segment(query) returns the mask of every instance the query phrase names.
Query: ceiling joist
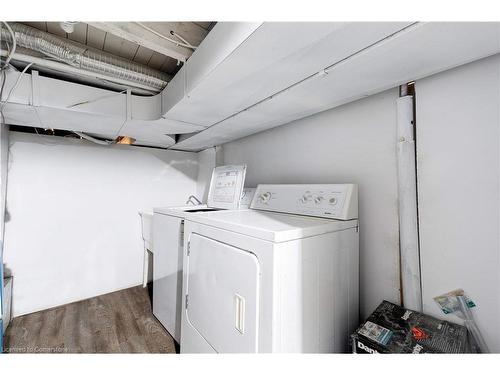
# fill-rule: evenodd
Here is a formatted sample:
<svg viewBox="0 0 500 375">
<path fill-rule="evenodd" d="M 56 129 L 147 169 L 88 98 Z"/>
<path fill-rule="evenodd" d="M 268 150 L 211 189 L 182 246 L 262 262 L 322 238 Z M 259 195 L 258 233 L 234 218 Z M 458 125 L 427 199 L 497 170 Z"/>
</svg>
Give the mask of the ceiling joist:
<svg viewBox="0 0 500 375">
<path fill-rule="evenodd" d="M 166 22 L 158 23 L 147 23 L 123 22 L 89 22 L 88 24 L 94 27 L 129 41 L 148 48 L 159 53 L 181 61 L 185 61 L 193 54 L 193 49 L 182 46 L 168 40 L 169 39 L 176 40 L 176 37 L 170 34 L 170 30 L 176 32 L 179 23 L 170 23 Z M 200 27 L 200 32 L 206 35 L 206 31 Z M 182 44 L 181 39 L 178 43 Z M 158 35 L 163 35 L 163 38 Z"/>
</svg>

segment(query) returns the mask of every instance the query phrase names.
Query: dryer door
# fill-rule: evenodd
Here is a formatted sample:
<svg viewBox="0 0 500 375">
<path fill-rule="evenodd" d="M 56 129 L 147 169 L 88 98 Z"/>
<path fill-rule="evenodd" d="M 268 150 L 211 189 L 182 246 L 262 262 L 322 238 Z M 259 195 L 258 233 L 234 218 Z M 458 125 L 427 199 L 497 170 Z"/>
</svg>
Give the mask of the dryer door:
<svg viewBox="0 0 500 375">
<path fill-rule="evenodd" d="M 248 353 L 257 352 L 258 319 L 259 281 L 259 266 L 257 257 L 249 252 L 197 234 L 192 234 L 190 238 L 187 273 L 187 316 L 190 323 L 207 342 L 218 352 L 227 352 Z"/>
</svg>

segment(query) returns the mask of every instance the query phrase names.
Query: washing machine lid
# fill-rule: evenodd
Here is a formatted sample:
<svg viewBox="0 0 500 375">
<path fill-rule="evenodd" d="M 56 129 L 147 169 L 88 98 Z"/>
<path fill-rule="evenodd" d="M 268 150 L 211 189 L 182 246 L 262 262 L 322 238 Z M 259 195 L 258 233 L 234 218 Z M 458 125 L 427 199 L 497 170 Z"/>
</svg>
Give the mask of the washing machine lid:
<svg viewBox="0 0 500 375">
<path fill-rule="evenodd" d="M 244 188 L 245 177 L 246 173 L 246 165 L 229 165 L 214 168 L 212 175 L 208 196 L 208 203 L 195 206 L 189 205 L 181 206 L 157 207 L 153 209 L 154 213 L 174 216 L 183 219 L 188 215 L 209 211 L 215 211 L 223 209 L 236 209 L 249 207 L 256 189 L 256 188 Z"/>
<path fill-rule="evenodd" d="M 183 219 L 188 215 L 200 212 L 215 211 L 219 209 L 209 207 L 205 204 L 200 205 L 193 206 L 193 205 L 186 206 L 182 206 L 162 207 L 154 208 L 154 213 L 167 215 L 177 217 Z"/>
<path fill-rule="evenodd" d="M 222 209 L 238 209 L 240 206 L 240 202 L 244 185 L 246 172 L 246 165 L 227 165 L 225 166 L 220 166 L 213 169 L 208 196 L 207 204 L 210 207 Z"/>
<path fill-rule="evenodd" d="M 273 242 L 283 242 L 347 229 L 357 227 L 358 220 L 338 220 L 326 219 L 289 214 L 253 210 L 220 211 L 200 213 L 196 215 L 190 215 L 186 220 L 222 229 Z"/>
</svg>

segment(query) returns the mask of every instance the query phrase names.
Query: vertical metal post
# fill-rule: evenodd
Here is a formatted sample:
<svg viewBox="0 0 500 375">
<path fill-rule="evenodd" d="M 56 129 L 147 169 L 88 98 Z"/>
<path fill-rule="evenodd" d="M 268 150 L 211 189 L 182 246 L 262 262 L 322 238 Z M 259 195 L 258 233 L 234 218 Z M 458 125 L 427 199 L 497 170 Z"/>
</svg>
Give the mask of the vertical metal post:
<svg viewBox="0 0 500 375">
<path fill-rule="evenodd" d="M 406 308 L 422 312 L 422 301 L 418 225 L 416 165 L 416 155 L 414 135 L 413 95 L 408 95 L 408 87 L 405 85 L 400 87 L 400 97 L 397 102 L 397 152 L 398 186 L 399 219 L 401 276 L 403 304 Z"/>
<path fill-rule="evenodd" d="M 2 242 L 0 238 L 0 355 L 3 351 L 3 240 Z M 1 39 L 1 35 L 2 33 L 0 31 L 0 53 L 1 51 L 1 45 L 2 47 Z M 3 122 L 0 122 L 0 126 L 4 126 Z M 3 120 L 3 117 L 1 113 L 0 115 L 1 119 L 0 120 Z M 4 79 L 6 79 L 6 76 L 4 76 Z M 6 214 L 4 213 L 0 213 L 1 214 Z M 1 96 L 0 99 L 1 101 Z"/>
<path fill-rule="evenodd" d="M 3 351 L 3 318 L 4 314 L 3 307 L 3 291 L 4 287 L 3 268 L 3 242 L 0 238 L 0 355 Z M 4 126 L 1 123 L 0 126 Z"/>
</svg>

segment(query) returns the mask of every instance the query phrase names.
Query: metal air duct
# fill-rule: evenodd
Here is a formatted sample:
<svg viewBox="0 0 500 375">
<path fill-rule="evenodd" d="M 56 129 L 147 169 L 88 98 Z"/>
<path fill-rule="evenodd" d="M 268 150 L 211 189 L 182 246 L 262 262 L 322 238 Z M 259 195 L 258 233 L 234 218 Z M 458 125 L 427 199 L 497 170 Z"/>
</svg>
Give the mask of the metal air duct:
<svg viewBox="0 0 500 375">
<path fill-rule="evenodd" d="M 106 75 L 112 82 L 114 77 L 122 81 L 129 81 L 133 87 L 134 82 L 142 87 L 146 86 L 150 87 L 152 91 L 159 92 L 168 84 L 169 75 L 146 66 L 89 47 L 36 29 L 19 23 L 8 23 L 14 33 L 17 45 L 26 48 L 36 51 L 72 66 L 84 70 Z M 6 41 L 12 44 L 12 34 L 2 25 L 0 29 L 0 37 L 2 41 Z"/>
</svg>

